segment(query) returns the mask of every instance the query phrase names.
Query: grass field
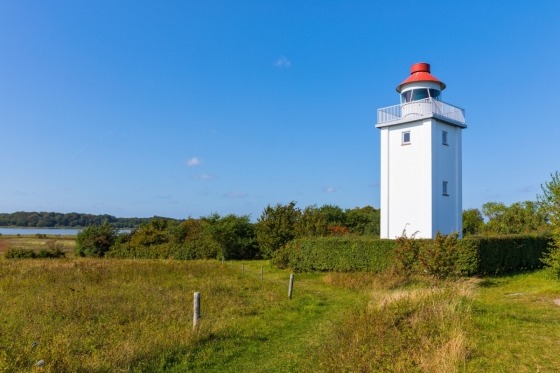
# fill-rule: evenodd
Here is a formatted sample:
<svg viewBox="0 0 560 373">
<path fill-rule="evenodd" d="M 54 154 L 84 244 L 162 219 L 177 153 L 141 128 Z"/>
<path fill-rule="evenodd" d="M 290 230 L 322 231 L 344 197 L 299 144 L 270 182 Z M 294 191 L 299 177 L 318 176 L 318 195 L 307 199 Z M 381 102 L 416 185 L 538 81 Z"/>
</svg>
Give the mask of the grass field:
<svg viewBox="0 0 560 373">
<path fill-rule="evenodd" d="M 406 281 L 389 273 L 377 275 L 359 273 L 296 274 L 293 299 L 287 297 L 289 272 L 273 268 L 265 261 L 242 262 L 84 259 L 0 260 L 0 372 L 29 371 L 60 372 L 169 372 L 416 372 L 559 372 L 560 308 L 555 302 L 560 298 L 560 281 L 550 278 L 545 271 L 493 278 L 442 281 L 420 278 Z M 192 330 L 192 303 L 195 290 L 202 294 L 201 328 Z M 262 265 L 265 279 L 259 279 Z M 42 360 L 45 366 L 35 367 Z"/>
<path fill-rule="evenodd" d="M 60 245 L 62 250 L 65 252 L 67 257 L 73 257 L 75 245 L 75 236 L 47 235 L 0 235 L 0 255 L 9 249 L 31 249 L 37 251 L 49 248 L 48 247 L 49 242 L 55 242 Z"/>
</svg>

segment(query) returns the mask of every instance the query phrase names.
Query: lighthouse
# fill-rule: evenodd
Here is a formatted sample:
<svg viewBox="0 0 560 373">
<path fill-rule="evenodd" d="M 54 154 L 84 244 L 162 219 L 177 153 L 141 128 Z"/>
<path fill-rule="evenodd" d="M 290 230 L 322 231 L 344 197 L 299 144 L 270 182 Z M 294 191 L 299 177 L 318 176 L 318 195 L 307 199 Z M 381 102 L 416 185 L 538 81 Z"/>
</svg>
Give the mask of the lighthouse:
<svg viewBox="0 0 560 373">
<path fill-rule="evenodd" d="M 462 149 L 461 132 L 466 127 L 464 110 L 443 100 L 442 92 L 447 85 L 431 74 L 429 63 L 419 62 L 411 66 L 410 75 L 395 88 L 400 96 L 400 104 L 378 109 L 376 127 L 380 129 L 381 144 L 380 207 L 381 211 L 380 234 L 381 238 L 393 239 L 399 237 L 405 232 L 409 236 L 413 235 L 417 238 L 434 238 L 437 233 L 448 234 L 455 232 L 462 233 Z"/>
</svg>

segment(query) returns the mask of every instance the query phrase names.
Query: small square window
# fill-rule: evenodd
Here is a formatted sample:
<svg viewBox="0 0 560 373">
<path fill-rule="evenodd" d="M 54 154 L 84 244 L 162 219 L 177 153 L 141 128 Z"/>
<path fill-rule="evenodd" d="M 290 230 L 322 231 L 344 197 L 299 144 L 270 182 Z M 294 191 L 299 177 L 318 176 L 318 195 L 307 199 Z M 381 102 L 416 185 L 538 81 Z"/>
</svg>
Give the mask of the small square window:
<svg viewBox="0 0 560 373">
<path fill-rule="evenodd" d="M 410 144 L 411 142 L 411 135 L 409 131 L 402 133 L 402 143 L 403 145 Z"/>
<path fill-rule="evenodd" d="M 442 131 L 442 144 L 444 145 L 448 145 L 448 132 L 446 131 Z"/>
<path fill-rule="evenodd" d="M 449 196 L 448 191 L 448 183 L 447 181 L 443 181 L 442 186 L 443 193 L 441 193 L 445 196 Z"/>
</svg>

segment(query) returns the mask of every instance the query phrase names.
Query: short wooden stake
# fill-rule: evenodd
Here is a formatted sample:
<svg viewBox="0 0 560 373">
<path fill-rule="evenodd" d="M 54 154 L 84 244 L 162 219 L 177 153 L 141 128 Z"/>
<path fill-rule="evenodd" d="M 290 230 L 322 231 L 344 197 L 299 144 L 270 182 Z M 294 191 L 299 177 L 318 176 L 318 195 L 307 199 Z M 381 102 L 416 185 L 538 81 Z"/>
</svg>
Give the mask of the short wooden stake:
<svg viewBox="0 0 560 373">
<path fill-rule="evenodd" d="M 289 286 L 288 291 L 288 295 L 289 299 L 292 299 L 293 284 L 294 280 L 294 274 L 290 274 Z"/>
<path fill-rule="evenodd" d="M 260 279 L 262 283 L 263 281 L 263 266 L 261 266 L 260 269 Z"/>
<path fill-rule="evenodd" d="M 193 316 L 193 330 L 196 330 L 199 324 L 200 314 L 200 292 L 195 292 L 194 295 Z"/>
</svg>

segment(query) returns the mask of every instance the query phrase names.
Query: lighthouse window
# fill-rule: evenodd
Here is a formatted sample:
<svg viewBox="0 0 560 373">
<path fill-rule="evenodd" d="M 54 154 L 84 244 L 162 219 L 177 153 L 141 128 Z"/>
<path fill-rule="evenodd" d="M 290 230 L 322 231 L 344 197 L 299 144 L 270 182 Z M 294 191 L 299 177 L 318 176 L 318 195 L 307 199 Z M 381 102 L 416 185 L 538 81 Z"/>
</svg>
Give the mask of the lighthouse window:
<svg viewBox="0 0 560 373">
<path fill-rule="evenodd" d="M 440 99 L 441 91 L 434 89 L 429 89 L 430 97 L 434 99 L 438 100 Z"/>
<path fill-rule="evenodd" d="M 412 101 L 415 101 L 425 99 L 429 97 L 428 90 L 424 88 L 422 89 L 414 89 L 413 92 L 412 97 Z"/>
<path fill-rule="evenodd" d="M 406 91 L 401 94 L 401 103 L 405 103 L 410 102 L 411 98 L 412 91 Z"/>
<path fill-rule="evenodd" d="M 442 144 L 444 145 L 448 145 L 448 132 L 446 131 L 442 131 Z"/>
<path fill-rule="evenodd" d="M 411 139 L 410 132 L 408 131 L 402 133 L 402 145 L 407 145 L 411 143 Z"/>
<path fill-rule="evenodd" d="M 445 196 L 449 196 L 448 191 L 448 183 L 447 181 L 443 181 L 442 186 L 443 193 L 441 193 Z"/>
</svg>

